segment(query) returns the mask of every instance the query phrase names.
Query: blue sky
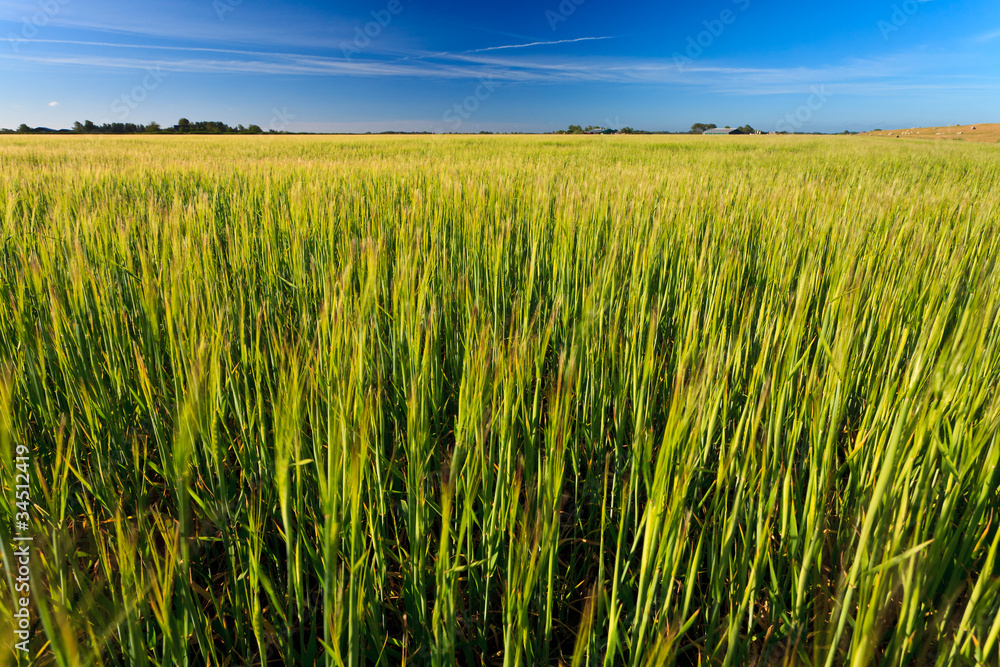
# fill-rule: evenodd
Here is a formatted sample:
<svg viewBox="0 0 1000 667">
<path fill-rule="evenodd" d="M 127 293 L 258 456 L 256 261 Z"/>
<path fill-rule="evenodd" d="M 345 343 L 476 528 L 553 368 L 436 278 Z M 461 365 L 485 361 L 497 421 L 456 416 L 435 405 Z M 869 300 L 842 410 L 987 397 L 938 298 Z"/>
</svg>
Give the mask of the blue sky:
<svg viewBox="0 0 1000 667">
<path fill-rule="evenodd" d="M 138 3 L 115 0 L 0 0 L 0 127 L 33 126 L 68 127 L 76 120 L 173 124 L 181 117 L 296 131 L 548 131 L 576 124 L 677 131 L 699 122 L 736 126 L 748 123 L 762 130 L 840 131 L 1000 121 L 1000 4 L 993 0 L 848 0 L 837 3 L 802 3 L 783 0 L 714 0 L 702 3 L 604 0 L 509 0 L 499 3 L 417 0 L 345 0 L 337 3 L 248 0 L 170 0 Z"/>
</svg>

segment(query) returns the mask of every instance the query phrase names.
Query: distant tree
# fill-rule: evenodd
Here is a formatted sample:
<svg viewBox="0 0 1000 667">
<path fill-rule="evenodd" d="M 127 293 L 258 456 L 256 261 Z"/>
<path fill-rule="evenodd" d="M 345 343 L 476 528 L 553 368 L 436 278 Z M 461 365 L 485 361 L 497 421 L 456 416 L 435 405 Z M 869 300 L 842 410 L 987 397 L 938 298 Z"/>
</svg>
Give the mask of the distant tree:
<svg viewBox="0 0 1000 667">
<path fill-rule="evenodd" d="M 162 128 L 159 123 L 155 121 L 151 121 L 145 128 L 145 131 L 150 132 L 160 132 Z"/>
<path fill-rule="evenodd" d="M 568 134 L 583 134 L 584 130 L 581 126 L 577 125 L 570 125 L 567 131 Z"/>
<path fill-rule="evenodd" d="M 702 134 L 706 131 L 712 129 L 716 129 L 717 125 L 713 124 L 695 123 L 691 128 L 691 132 L 695 134 Z"/>
<path fill-rule="evenodd" d="M 179 132 L 188 132 L 191 127 L 190 121 L 186 118 L 180 118 L 177 125 Z"/>
<path fill-rule="evenodd" d="M 92 133 L 96 130 L 96 126 L 93 122 L 89 120 L 85 120 L 84 125 L 84 132 L 88 133 Z"/>
<path fill-rule="evenodd" d="M 619 134 L 634 134 L 635 132 L 633 128 L 629 127 L 626 127 L 619 130 Z"/>
<path fill-rule="evenodd" d="M 748 124 L 744 126 L 737 129 L 737 132 L 741 134 L 756 134 L 756 130 Z"/>
<path fill-rule="evenodd" d="M 84 126 L 81 122 L 77 121 L 73 123 L 73 131 L 77 133 L 83 133 L 85 130 Z"/>
<path fill-rule="evenodd" d="M 250 124 L 247 131 L 251 134 L 262 134 L 263 132 L 260 126 L 254 124 Z"/>
<path fill-rule="evenodd" d="M 23 123 L 18 127 L 17 132 L 20 133 L 30 133 L 32 132 L 32 128 Z"/>
</svg>

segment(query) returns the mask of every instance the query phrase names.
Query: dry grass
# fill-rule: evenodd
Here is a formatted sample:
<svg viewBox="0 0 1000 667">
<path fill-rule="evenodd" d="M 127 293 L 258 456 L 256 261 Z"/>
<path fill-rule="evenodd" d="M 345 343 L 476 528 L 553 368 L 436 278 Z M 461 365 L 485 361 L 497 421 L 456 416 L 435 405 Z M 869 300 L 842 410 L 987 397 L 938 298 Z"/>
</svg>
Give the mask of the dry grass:
<svg viewBox="0 0 1000 667">
<path fill-rule="evenodd" d="M 954 140 L 961 139 L 972 142 L 996 143 L 1000 142 L 1000 124 L 973 124 L 975 125 L 914 128 L 864 133 L 866 136 L 911 139 Z"/>
</svg>

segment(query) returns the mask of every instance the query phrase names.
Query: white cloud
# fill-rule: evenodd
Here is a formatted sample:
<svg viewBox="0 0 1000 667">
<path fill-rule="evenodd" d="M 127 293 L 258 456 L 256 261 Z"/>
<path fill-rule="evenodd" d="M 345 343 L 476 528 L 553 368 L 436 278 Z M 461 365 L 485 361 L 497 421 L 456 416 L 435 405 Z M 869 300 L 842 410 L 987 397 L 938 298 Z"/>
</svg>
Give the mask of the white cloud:
<svg viewBox="0 0 1000 667">
<path fill-rule="evenodd" d="M 58 0 L 62 7 L 59 12 L 48 17 L 47 26 L 120 36 L 126 39 L 137 36 L 188 41 L 239 43 L 250 45 L 270 45 L 279 48 L 327 48 L 355 38 L 354 30 L 373 18 L 365 12 L 361 16 L 330 14 L 328 10 L 313 10 L 300 6 L 293 11 L 280 7 L 267 8 L 267 3 L 255 3 L 257 7 L 236 0 L 224 3 L 238 10 L 240 20 L 220 20 L 210 0 L 200 0 L 191 4 L 191 12 L 181 12 L 175 7 L 178 3 L 151 3 L 141 12 L 124 12 L 112 2 L 85 2 L 87 8 L 79 7 L 78 1 Z M 9 22 L 20 28 L 20 17 L 26 15 L 30 17 L 48 0 L 18 1 L 0 0 L 0 24 Z M 385 44 L 395 42 L 397 36 L 385 33 L 378 39 Z M 261 29 L 260 22 L 267 28 Z"/>
<path fill-rule="evenodd" d="M 165 46 L 55 40 L 35 40 L 55 45 L 100 47 L 105 53 L 51 52 L 43 57 L 0 53 L 0 59 L 65 67 L 143 70 L 149 68 L 166 71 L 216 74 L 303 75 L 319 76 L 396 77 L 457 80 L 485 78 L 508 83 L 561 83 L 590 82 L 677 85 L 721 94 L 744 95 L 797 94 L 819 84 L 835 87 L 837 94 L 888 95 L 942 91 L 997 91 L 998 77 L 989 75 L 954 75 L 962 60 L 958 55 L 945 56 L 920 53 L 903 53 L 871 59 L 856 59 L 814 67 L 786 66 L 758 67 L 736 66 L 729 62 L 697 59 L 681 65 L 672 58 L 650 59 L 559 55 L 553 54 L 529 56 L 514 52 L 498 53 L 495 46 L 489 52 L 444 53 L 412 52 L 406 58 L 373 52 L 362 57 L 346 58 L 293 53 L 217 48 Z M 137 49 L 147 51 L 141 55 L 127 52 Z"/>
<path fill-rule="evenodd" d="M 58 106 L 59 103 L 56 101 L 51 101 L 53 102 L 49 102 L 48 105 L 50 107 L 54 107 Z"/>
</svg>

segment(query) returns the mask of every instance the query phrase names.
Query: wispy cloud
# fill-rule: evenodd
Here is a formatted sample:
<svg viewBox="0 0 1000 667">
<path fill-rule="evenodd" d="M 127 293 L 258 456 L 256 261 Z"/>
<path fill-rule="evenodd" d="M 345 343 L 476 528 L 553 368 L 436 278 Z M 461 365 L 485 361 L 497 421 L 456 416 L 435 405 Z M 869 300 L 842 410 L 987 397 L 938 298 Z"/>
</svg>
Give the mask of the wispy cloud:
<svg viewBox="0 0 1000 667">
<path fill-rule="evenodd" d="M 109 48 L 140 49 L 150 51 L 168 51 L 217 53 L 237 55 L 287 57 L 293 58 L 304 57 L 300 54 L 252 50 L 226 49 L 220 48 L 190 46 L 178 46 L 89 41 L 57 39 L 35 39 L 30 40 L 34 44 L 45 44 L 68 45 Z"/>
<path fill-rule="evenodd" d="M 1000 38 L 1000 30 L 995 30 L 995 31 L 984 33 L 977 36 L 975 41 L 982 43 L 992 41 L 996 39 Z"/>
<path fill-rule="evenodd" d="M 799 93 L 818 82 L 837 88 L 837 94 L 880 95 L 942 91 L 986 91 L 998 89 L 998 76 L 954 76 L 954 71 L 962 65 L 953 58 L 916 53 L 903 53 L 872 59 L 857 59 L 824 66 L 804 67 L 748 67 L 706 60 L 680 68 L 670 59 L 554 55 L 550 54 L 529 56 L 499 46 L 463 53 L 410 52 L 407 57 L 386 53 L 351 59 L 298 53 L 238 49 L 39 39 L 35 42 L 68 48 L 52 48 L 44 55 L 0 53 L 0 60 L 36 63 L 42 65 L 85 68 L 136 69 L 157 68 L 165 71 L 216 74 L 288 75 L 415 78 L 448 80 L 488 78 L 508 83 L 547 84 L 586 82 L 625 84 L 675 85 L 708 92 L 735 95 L 774 95 Z M 531 44 L 509 45 L 521 49 Z M 581 40 L 559 40 L 556 44 Z"/>
<path fill-rule="evenodd" d="M 354 29 L 372 19 L 365 10 L 361 15 L 344 14 L 327 7 L 308 7 L 301 4 L 292 11 L 281 3 L 238 3 L 241 21 L 219 21 L 211 0 L 201 0 L 191 3 L 191 12 L 177 11 L 175 2 L 151 3 L 141 13 L 125 12 L 111 2 L 85 2 L 86 8 L 80 7 L 77 1 L 58 0 L 64 9 L 48 19 L 47 27 L 58 28 L 68 35 L 87 33 L 99 40 L 116 36 L 131 41 L 150 39 L 184 44 L 194 42 L 283 49 L 325 49 L 341 41 L 354 39 Z M 0 35 L 4 35 L 12 28 L 19 31 L 23 16 L 31 17 L 46 0 L 23 3 L 0 0 Z M 403 36 L 393 36 L 382 41 L 403 45 L 407 43 Z"/>
<path fill-rule="evenodd" d="M 60 104 L 56 101 L 52 101 L 48 103 L 49 108 L 50 107 L 55 107 L 59 105 Z"/>
<path fill-rule="evenodd" d="M 594 41 L 614 39 L 614 36 L 601 36 L 597 37 L 588 37 L 550 41 L 543 41 L 519 44 L 505 45 L 485 48 L 469 51 L 466 53 L 476 53 L 512 49 L 519 49 L 532 47 L 556 45 L 590 41 Z"/>
</svg>

